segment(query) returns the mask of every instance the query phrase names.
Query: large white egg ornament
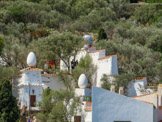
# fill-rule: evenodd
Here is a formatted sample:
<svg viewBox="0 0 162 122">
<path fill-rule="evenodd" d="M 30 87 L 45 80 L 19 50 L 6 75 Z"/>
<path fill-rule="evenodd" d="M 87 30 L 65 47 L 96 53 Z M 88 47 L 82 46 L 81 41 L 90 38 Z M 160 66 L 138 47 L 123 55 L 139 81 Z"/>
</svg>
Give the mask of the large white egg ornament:
<svg viewBox="0 0 162 122">
<path fill-rule="evenodd" d="M 36 57 L 34 53 L 32 52 L 31 52 L 28 54 L 27 61 L 28 66 L 35 66 L 36 64 Z"/>
<path fill-rule="evenodd" d="M 79 78 L 78 83 L 79 88 L 82 88 L 83 89 L 87 87 L 88 83 L 88 82 L 87 78 L 85 74 L 81 74 Z"/>
</svg>

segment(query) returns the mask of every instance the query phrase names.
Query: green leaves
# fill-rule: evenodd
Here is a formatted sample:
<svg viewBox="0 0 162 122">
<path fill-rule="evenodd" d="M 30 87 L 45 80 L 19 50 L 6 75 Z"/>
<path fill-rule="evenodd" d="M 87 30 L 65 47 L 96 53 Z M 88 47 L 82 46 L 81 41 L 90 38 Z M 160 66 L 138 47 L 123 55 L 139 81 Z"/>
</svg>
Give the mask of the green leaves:
<svg viewBox="0 0 162 122">
<path fill-rule="evenodd" d="M 51 90 L 47 88 L 47 89 L 44 90 L 42 97 L 42 101 L 40 103 L 41 113 L 40 113 L 37 115 L 38 119 L 44 122 L 46 121 L 51 122 L 66 122 L 70 121 L 71 117 L 75 115 L 77 110 L 80 105 L 80 98 L 76 97 L 74 97 L 74 93 L 71 91 L 64 90 L 56 91 Z"/>
<path fill-rule="evenodd" d="M 68 71 L 70 71 L 70 60 L 71 56 L 74 56 L 75 57 L 77 53 L 81 48 L 83 45 L 83 39 L 81 35 L 70 33 L 72 32 L 62 32 L 64 33 L 50 35 L 50 36 L 44 39 L 47 40 L 43 42 L 43 46 L 44 46 L 46 50 L 53 52 L 55 55 L 59 57 L 59 59 L 63 61 L 68 68 Z"/>
<path fill-rule="evenodd" d="M 136 20 L 142 24 L 144 24 L 144 25 L 148 23 L 150 23 L 148 24 L 154 23 L 158 21 L 158 19 L 161 15 L 162 14 L 160 10 L 162 10 L 162 8 L 158 6 L 161 6 L 157 4 L 150 4 L 148 5 L 144 5 L 140 7 L 135 10 L 134 15 L 132 18 Z"/>
<path fill-rule="evenodd" d="M 146 47 L 138 45 L 133 45 L 128 42 L 124 41 L 122 44 L 119 39 L 117 42 L 110 40 L 108 41 L 100 41 L 98 47 L 105 48 L 107 53 L 107 55 L 117 54 L 118 58 L 118 62 L 119 74 L 122 75 L 129 73 L 133 73 L 134 75 L 134 77 L 145 77 L 145 75 L 148 79 L 148 82 L 157 82 L 157 80 L 160 81 L 160 79 L 157 79 L 157 72 L 159 72 L 160 72 L 160 69 L 157 71 L 158 65 L 161 61 L 160 59 L 162 55 L 160 53 L 152 51 L 152 50 Z M 160 77 L 159 74 L 158 77 Z"/>
<path fill-rule="evenodd" d="M 1 36 L 0 39 L 0 56 L 3 50 L 4 44 L 4 40 Z"/>
<path fill-rule="evenodd" d="M 6 79 L 4 79 L 0 81 L 0 120 L 1 120 L 5 122 L 15 121 L 16 122 L 19 118 L 19 111 L 17 105 L 16 100 L 12 95 L 12 87 L 10 81 Z"/>
<path fill-rule="evenodd" d="M 72 69 L 72 76 L 77 84 L 78 79 L 81 74 L 85 74 L 88 80 L 89 84 L 90 85 L 94 84 L 92 82 L 92 77 L 96 71 L 97 68 L 93 65 L 91 57 L 88 55 L 84 58 L 81 58 L 78 64 L 74 69 L 73 71 Z"/>
</svg>

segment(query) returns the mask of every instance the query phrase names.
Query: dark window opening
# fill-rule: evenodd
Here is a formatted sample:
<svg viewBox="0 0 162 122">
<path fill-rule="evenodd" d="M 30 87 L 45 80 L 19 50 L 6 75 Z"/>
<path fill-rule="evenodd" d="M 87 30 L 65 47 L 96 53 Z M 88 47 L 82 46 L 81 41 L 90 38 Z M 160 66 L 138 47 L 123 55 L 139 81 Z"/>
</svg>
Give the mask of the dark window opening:
<svg viewBox="0 0 162 122">
<path fill-rule="evenodd" d="M 35 107 L 36 97 L 36 95 L 31 95 L 30 98 L 30 107 Z"/>
<path fill-rule="evenodd" d="M 74 116 L 74 122 L 81 122 L 81 116 Z"/>
</svg>

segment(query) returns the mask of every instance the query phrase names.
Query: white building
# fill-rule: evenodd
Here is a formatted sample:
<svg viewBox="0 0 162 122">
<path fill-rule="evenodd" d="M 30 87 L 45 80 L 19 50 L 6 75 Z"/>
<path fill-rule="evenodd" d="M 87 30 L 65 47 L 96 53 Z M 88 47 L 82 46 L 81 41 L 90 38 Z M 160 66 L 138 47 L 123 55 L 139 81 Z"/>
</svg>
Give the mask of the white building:
<svg viewBox="0 0 162 122">
<path fill-rule="evenodd" d="M 77 114 L 78 115 L 74 117 L 74 122 L 77 120 L 77 122 L 157 122 L 158 118 L 157 113 L 159 113 L 158 111 L 157 102 L 158 104 L 157 99 L 152 102 L 152 103 L 145 101 L 136 100 L 132 98 L 121 95 L 124 93 L 122 87 L 119 88 L 119 94 L 115 93 L 114 94 L 115 88 L 112 84 L 111 91 L 106 90 L 93 86 L 92 91 L 88 88 L 86 88 L 87 82 L 86 76 L 82 74 L 78 80 L 78 84 L 79 88 L 75 89 L 75 92 L 76 96 L 81 96 L 81 98 L 88 97 L 92 97 L 92 102 L 82 99 L 82 112 Z"/>
<path fill-rule="evenodd" d="M 144 88 L 147 84 L 147 78 L 145 77 L 139 77 L 141 78 L 137 78 L 133 80 L 131 80 L 133 81 L 129 83 L 128 90 L 128 96 L 130 97 L 137 96 L 142 94 L 142 90 L 146 89 Z"/>
<path fill-rule="evenodd" d="M 54 90 L 58 90 L 62 89 L 62 90 L 66 89 L 65 85 L 63 83 L 59 82 L 59 78 L 58 75 L 54 74 L 42 74 L 40 73 L 44 70 L 37 68 L 33 68 L 36 64 L 36 57 L 34 53 L 32 52 L 28 54 L 27 63 L 29 67 L 26 68 L 21 70 L 22 74 L 18 75 L 20 76 L 15 76 L 12 81 L 12 90 L 13 96 L 17 98 L 17 99 L 20 104 L 20 107 L 21 109 L 24 104 L 26 106 L 28 110 L 39 110 L 37 103 L 41 101 L 41 94 L 43 93 L 43 89 L 47 88 L 48 87 Z"/>
<path fill-rule="evenodd" d="M 78 83 L 79 88 L 75 88 L 75 95 L 80 96 L 83 104 L 81 113 L 78 113 L 77 117 L 74 117 L 74 121 L 78 117 L 81 122 L 139 122 L 158 122 L 156 117 L 157 113 L 157 107 L 152 104 L 150 104 L 121 95 L 99 88 L 102 84 L 101 79 L 104 74 L 111 76 L 113 82 L 113 75 L 118 75 L 117 56 L 115 55 L 106 56 L 105 49 L 97 50 L 96 51 L 96 47 L 92 47 L 88 48 L 84 48 L 77 53 L 76 60 L 80 61 L 80 59 L 88 55 L 92 58 L 93 63 L 97 68 L 96 72 L 93 79 L 93 86 L 98 86 L 91 89 L 87 87 L 88 82 L 86 77 L 83 73 L 80 77 Z M 58 75 L 54 74 L 41 74 L 42 70 L 38 68 L 33 68 L 36 64 L 36 58 L 34 53 L 30 53 L 27 59 L 27 63 L 29 67 L 21 70 L 22 74 L 14 78 L 12 82 L 13 88 L 13 94 L 18 100 L 22 107 L 23 104 L 27 106 L 28 109 L 33 110 L 40 110 L 35 103 L 41 102 L 41 94 L 43 93 L 43 89 L 48 87 L 54 90 L 66 89 L 65 85 L 59 81 Z M 147 78 L 141 79 L 136 79 L 130 83 L 128 92 L 130 97 L 140 95 L 142 94 L 140 90 L 147 84 Z M 64 61 L 60 61 L 60 70 L 66 70 L 67 68 L 63 62 Z M 114 91 L 115 87 L 111 87 L 111 91 Z M 88 99 L 92 98 L 92 102 Z M 121 94 L 123 89 L 120 89 Z M 72 86 L 76 86 L 73 83 Z M 72 56 L 70 62 L 73 58 Z"/>
<path fill-rule="evenodd" d="M 96 73 L 95 74 L 92 82 L 94 83 L 92 84 L 98 87 L 101 87 L 102 84 L 101 79 L 104 74 L 112 76 L 114 75 L 118 75 L 118 69 L 117 60 L 117 56 L 115 55 L 106 56 L 106 54 L 105 49 L 96 50 L 96 47 L 92 47 L 88 48 L 82 48 L 81 51 L 79 51 L 75 58 L 75 60 L 81 61 L 80 60 L 80 59 L 86 57 L 84 56 L 89 55 L 92 59 L 93 63 L 97 69 Z M 60 61 L 60 70 L 67 70 L 67 68 L 63 61 Z M 73 58 L 72 56 L 70 62 L 74 59 Z"/>
<path fill-rule="evenodd" d="M 145 88 L 147 85 L 147 78 L 145 77 L 138 77 L 136 78 L 129 83 L 128 88 L 128 96 L 131 97 L 135 96 L 139 96 L 143 94 L 150 93 L 154 92 L 154 89 L 146 88 Z"/>
<path fill-rule="evenodd" d="M 23 104 L 25 105 L 32 110 L 38 110 L 38 107 L 36 107 L 35 103 L 41 101 L 41 96 L 40 96 L 43 92 L 43 85 L 42 81 L 41 72 L 43 70 L 36 68 L 31 68 L 29 67 L 20 71 L 22 71 L 22 79 L 21 77 L 22 82 L 19 84 L 20 90 L 21 88 L 20 92 L 19 101 L 20 99 L 21 106 L 21 108 Z"/>
<path fill-rule="evenodd" d="M 90 98 L 91 96 L 91 90 L 92 89 L 88 88 L 87 89 L 88 81 L 85 75 L 86 74 L 81 74 L 79 78 L 78 83 L 79 88 L 75 88 L 75 96 L 79 97 L 77 96 L 81 97 L 82 107 L 82 112 L 78 112 L 77 114 L 77 118 L 81 117 L 80 118 L 80 120 L 78 121 L 85 122 L 91 122 L 92 118 L 91 120 L 92 113 L 91 110 L 88 109 L 89 106 L 91 109 L 91 102 L 87 101 L 88 99 L 85 98 Z M 76 121 L 76 115 L 74 118 L 74 122 Z"/>
<path fill-rule="evenodd" d="M 20 71 L 22 72 L 21 83 L 17 85 L 20 87 L 20 94 L 19 98 L 21 107 L 24 105 L 26 105 L 28 109 L 38 110 L 38 107 L 34 104 L 37 102 L 41 101 L 41 96 L 39 95 L 43 93 L 43 87 L 41 73 L 42 70 L 37 68 L 31 68 L 31 67 L 36 65 L 36 58 L 34 53 L 32 52 L 30 52 L 27 58 L 27 63 L 29 67 L 22 70 Z"/>
<path fill-rule="evenodd" d="M 99 88 L 95 87 L 93 87 L 92 90 L 92 122 L 158 122 L 157 119 L 157 108 L 152 104 L 137 100 L 121 95 L 116 93 Z"/>
<path fill-rule="evenodd" d="M 132 98 L 137 100 L 142 101 L 153 104 L 157 107 L 158 111 L 158 121 L 161 122 L 162 120 L 162 84 L 159 84 L 158 86 L 158 90 L 154 92 L 149 93 L 137 96 L 132 97 Z"/>
</svg>

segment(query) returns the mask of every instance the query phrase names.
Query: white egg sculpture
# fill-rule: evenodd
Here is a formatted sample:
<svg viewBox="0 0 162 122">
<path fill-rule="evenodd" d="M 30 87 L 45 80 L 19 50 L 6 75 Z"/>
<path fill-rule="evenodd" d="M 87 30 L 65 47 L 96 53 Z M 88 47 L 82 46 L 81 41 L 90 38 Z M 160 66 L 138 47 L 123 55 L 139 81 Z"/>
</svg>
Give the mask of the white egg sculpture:
<svg viewBox="0 0 162 122">
<path fill-rule="evenodd" d="M 83 36 L 84 40 L 84 43 L 89 45 L 92 46 L 93 44 L 93 39 L 91 35 L 85 35 Z"/>
<path fill-rule="evenodd" d="M 90 47 L 88 45 L 83 45 L 85 46 L 82 48 L 87 49 Z"/>
<path fill-rule="evenodd" d="M 36 57 L 34 53 L 32 52 L 31 52 L 28 54 L 27 61 L 28 66 L 35 66 L 36 64 Z"/>
<path fill-rule="evenodd" d="M 87 78 L 85 74 L 81 74 L 79 78 L 78 83 L 79 88 L 82 88 L 83 89 L 87 87 L 88 83 L 88 82 Z"/>
</svg>

